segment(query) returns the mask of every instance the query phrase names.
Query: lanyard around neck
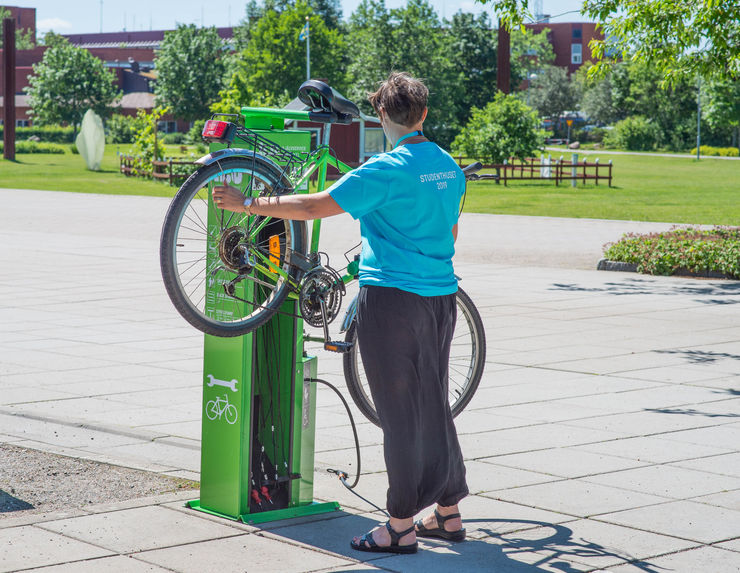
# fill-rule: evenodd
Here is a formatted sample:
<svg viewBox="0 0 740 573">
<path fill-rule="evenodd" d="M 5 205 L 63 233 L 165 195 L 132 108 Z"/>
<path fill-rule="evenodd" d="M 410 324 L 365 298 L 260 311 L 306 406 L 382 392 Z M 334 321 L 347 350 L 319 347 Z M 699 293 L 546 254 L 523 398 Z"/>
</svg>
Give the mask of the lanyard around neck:
<svg viewBox="0 0 740 573">
<path fill-rule="evenodd" d="M 423 132 L 420 130 L 416 130 L 418 131 L 411 132 L 403 136 L 397 140 L 393 147 L 394 149 L 399 146 L 400 143 L 406 139 L 407 139 L 414 136 L 423 136 Z"/>
</svg>

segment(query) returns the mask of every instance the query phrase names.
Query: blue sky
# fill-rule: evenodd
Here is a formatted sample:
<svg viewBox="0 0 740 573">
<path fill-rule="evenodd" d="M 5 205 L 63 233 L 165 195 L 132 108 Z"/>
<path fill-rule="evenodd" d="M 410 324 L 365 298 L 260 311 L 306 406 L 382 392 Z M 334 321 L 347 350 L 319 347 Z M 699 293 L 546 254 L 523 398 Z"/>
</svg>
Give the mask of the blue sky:
<svg viewBox="0 0 740 573">
<path fill-rule="evenodd" d="M 124 27 L 129 30 L 171 29 L 178 23 L 193 23 L 219 27 L 237 24 L 244 14 L 245 2 L 234 0 L 209 1 L 197 0 L 102 0 L 102 31 L 107 32 L 121 31 Z M 11 5 L 36 8 L 38 27 L 41 34 L 51 29 L 59 33 L 93 33 L 101 30 L 101 0 L 15 0 Z M 460 10 L 467 12 L 491 12 L 490 8 L 470 0 L 431 0 L 439 15 L 448 17 Z M 582 0 L 543 0 L 543 13 L 558 14 L 580 9 Z M 360 0 L 342 0 L 344 16 L 351 14 Z M 584 19 L 578 14 L 569 14 L 552 21 L 576 21 Z M 404 5 L 405 0 L 386 0 L 386 6 L 392 8 Z M 214 10 L 216 4 L 220 9 Z"/>
</svg>

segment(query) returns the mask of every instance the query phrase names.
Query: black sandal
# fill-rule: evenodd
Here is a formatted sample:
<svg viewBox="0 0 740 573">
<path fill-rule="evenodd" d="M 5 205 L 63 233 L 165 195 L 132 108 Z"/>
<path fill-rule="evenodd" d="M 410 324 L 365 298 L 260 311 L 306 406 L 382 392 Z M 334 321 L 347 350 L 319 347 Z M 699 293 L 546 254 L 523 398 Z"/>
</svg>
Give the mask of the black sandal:
<svg viewBox="0 0 740 573">
<path fill-rule="evenodd" d="M 427 528 L 423 525 L 422 520 L 417 520 L 415 524 L 417 536 L 426 537 L 440 538 L 445 540 L 457 542 L 462 541 L 466 538 L 466 532 L 465 527 L 455 531 L 448 531 L 444 529 L 444 524 L 447 520 L 461 517 L 459 513 L 442 516 L 435 508 L 434 513 L 436 517 L 438 528 Z"/>
<path fill-rule="evenodd" d="M 408 545 L 398 545 L 399 539 L 414 531 L 415 525 L 401 532 L 397 532 L 391 527 L 390 521 L 386 521 L 385 526 L 391 537 L 391 544 L 388 546 L 379 546 L 372 537 L 372 531 L 365 534 L 360 538 L 359 543 L 350 542 L 350 546 L 355 550 L 367 552 L 376 552 L 380 553 L 384 552 L 400 554 L 412 554 L 417 552 L 418 546 L 418 541 Z"/>
</svg>

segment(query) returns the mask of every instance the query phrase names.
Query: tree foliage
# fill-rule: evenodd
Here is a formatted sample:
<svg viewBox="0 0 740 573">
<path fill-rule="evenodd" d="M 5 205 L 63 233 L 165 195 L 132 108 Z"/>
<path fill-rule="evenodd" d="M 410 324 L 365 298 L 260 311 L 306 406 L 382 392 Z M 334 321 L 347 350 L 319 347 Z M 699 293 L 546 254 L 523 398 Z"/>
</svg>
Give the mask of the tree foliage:
<svg viewBox="0 0 740 573">
<path fill-rule="evenodd" d="M 531 105 L 543 117 L 558 119 L 563 112 L 576 109 L 578 100 L 577 84 L 571 81 L 565 69 L 560 67 L 551 66 L 541 68 L 536 78 L 533 78 L 529 87 L 527 97 Z"/>
<path fill-rule="evenodd" d="M 579 68 L 572 80 L 576 81 L 581 98 L 579 108 L 590 122 L 605 125 L 611 124 L 621 119 L 619 111 L 615 105 L 611 75 L 601 78 L 589 77 L 588 71 L 592 65 L 588 62 Z"/>
<path fill-rule="evenodd" d="M 740 79 L 736 80 L 715 80 L 702 87 L 702 117 L 710 128 L 718 135 L 725 134 L 725 141 L 730 141 L 733 147 L 740 147 Z"/>
<path fill-rule="evenodd" d="M 610 55 L 642 62 L 651 62 L 669 85 L 697 76 L 722 78 L 737 77 L 740 72 L 740 2 L 724 0 L 694 0 L 684 1 L 666 0 L 638 2 L 627 0 L 584 0 L 583 13 L 601 23 L 606 40 L 591 42 L 591 51 L 597 59 L 602 59 L 594 68 L 596 72 L 600 71 L 608 60 Z"/>
<path fill-rule="evenodd" d="M 579 108 L 594 122 L 608 124 L 636 116 L 649 119 L 652 128 L 656 129 L 655 145 L 675 150 L 685 150 L 691 146 L 696 136 L 696 108 L 697 86 L 693 81 L 682 79 L 675 81 L 673 85 L 665 85 L 660 72 L 655 66 L 642 62 L 624 61 L 615 65 L 602 77 L 589 74 L 586 66 L 575 75 L 583 93 Z"/>
<path fill-rule="evenodd" d="M 455 129 L 462 127 L 468 120 L 473 107 L 483 107 L 494 98 L 496 90 L 497 56 L 496 36 L 492 29 L 488 15 L 484 13 L 476 16 L 469 13 L 457 12 L 445 26 L 444 42 L 442 48 L 449 62 L 451 81 L 455 88 L 448 104 L 454 111 L 454 121 L 453 125 Z"/>
<path fill-rule="evenodd" d="M 543 145 L 543 135 L 538 129 L 539 120 L 535 112 L 514 95 L 508 95 L 498 92 L 493 101 L 482 108 L 475 108 L 468 123 L 454 140 L 452 147 L 454 152 L 489 163 L 501 163 L 510 157 L 525 158 L 530 156 Z"/>
<path fill-rule="evenodd" d="M 581 13 L 599 22 L 606 38 L 602 41 L 595 40 L 590 43 L 592 53 L 598 61 L 592 69 L 592 74 L 604 73 L 610 62 L 620 58 L 653 63 L 664 81 L 671 84 L 683 78 L 692 78 L 698 74 L 706 78 L 731 78 L 740 75 L 740 3 L 733 0 L 656 0 L 646 1 L 624 0 L 584 0 Z M 520 27 L 531 16 L 529 0 L 477 0 L 484 4 L 491 4 L 497 14 L 513 29 Z"/>
<path fill-rule="evenodd" d="M 171 112 L 168 108 L 161 106 L 157 106 L 149 113 L 142 109 L 139 109 L 134 124 L 134 142 L 139 152 L 147 165 L 151 166 L 151 161 L 164 159 L 164 149 L 163 142 L 158 133 L 158 122 L 162 117 Z"/>
<path fill-rule="evenodd" d="M 218 99 L 218 95 L 223 86 L 225 72 L 224 45 L 215 28 L 197 28 L 194 24 L 186 25 L 179 24 L 177 29 L 166 33 L 155 61 L 157 72 L 157 81 L 155 91 L 158 105 L 167 105 L 177 117 L 190 121 L 207 116 L 210 105 Z"/>
<path fill-rule="evenodd" d="M 549 29 L 545 29 L 538 33 L 528 29 L 513 30 L 510 37 L 511 53 L 511 85 L 515 87 L 520 85 L 534 73 L 545 67 L 554 63 L 556 57 L 552 45 L 548 39 Z"/>
<path fill-rule="evenodd" d="M 35 122 L 42 124 L 66 122 L 72 125 L 75 131 L 87 109 L 91 109 L 104 118 L 110 114 L 113 101 L 120 95 L 115 86 L 115 76 L 105 68 L 103 62 L 94 56 L 87 50 L 73 46 L 64 37 L 48 32 L 44 42 L 49 46 L 40 62 L 33 65 L 33 75 L 29 76 L 29 85 L 26 89 Z"/>
<path fill-rule="evenodd" d="M 363 0 L 350 18 L 347 31 L 348 51 L 352 56 L 348 68 L 349 97 L 358 103 L 365 112 L 373 113 L 366 100 L 367 93 L 375 90 L 380 82 L 386 78 L 391 71 L 405 71 L 424 80 L 430 91 L 428 116 L 425 125 L 425 132 L 440 145 L 448 147 L 459 126 L 458 119 L 459 103 L 455 98 L 461 98 L 462 91 L 458 81 L 465 70 L 455 69 L 452 59 L 450 43 L 442 30 L 442 25 L 434 9 L 427 0 L 409 0 L 404 7 L 387 10 L 384 0 Z M 462 28 L 463 22 L 459 20 L 457 29 Z"/>
<path fill-rule="evenodd" d="M 341 92 L 346 87 L 344 67 L 345 60 L 344 39 L 338 30 L 328 28 L 309 4 L 300 1 L 282 11 L 267 11 L 253 24 L 244 21 L 240 26 L 250 26 L 249 41 L 244 49 L 237 53 L 229 64 L 232 74 L 227 86 L 220 94 L 221 100 L 212 109 L 231 113 L 245 105 L 283 105 L 295 97 L 298 87 L 306 78 L 306 43 L 299 40 L 299 35 L 305 24 L 306 15 L 310 21 L 311 77 L 324 79 Z"/>
</svg>

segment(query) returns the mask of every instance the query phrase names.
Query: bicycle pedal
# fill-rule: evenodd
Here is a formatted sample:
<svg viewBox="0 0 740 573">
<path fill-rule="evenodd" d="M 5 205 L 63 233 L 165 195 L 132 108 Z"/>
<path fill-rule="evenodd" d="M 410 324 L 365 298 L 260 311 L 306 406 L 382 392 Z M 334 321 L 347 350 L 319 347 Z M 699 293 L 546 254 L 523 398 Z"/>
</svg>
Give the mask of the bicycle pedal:
<svg viewBox="0 0 740 573">
<path fill-rule="evenodd" d="M 347 353 L 351 351 L 353 346 L 352 342 L 336 341 L 324 342 L 324 349 L 328 351 L 340 353 Z"/>
</svg>

